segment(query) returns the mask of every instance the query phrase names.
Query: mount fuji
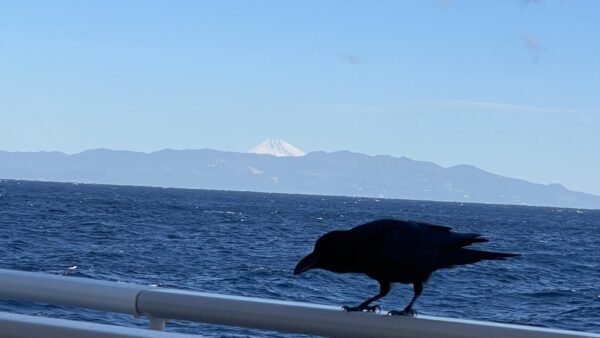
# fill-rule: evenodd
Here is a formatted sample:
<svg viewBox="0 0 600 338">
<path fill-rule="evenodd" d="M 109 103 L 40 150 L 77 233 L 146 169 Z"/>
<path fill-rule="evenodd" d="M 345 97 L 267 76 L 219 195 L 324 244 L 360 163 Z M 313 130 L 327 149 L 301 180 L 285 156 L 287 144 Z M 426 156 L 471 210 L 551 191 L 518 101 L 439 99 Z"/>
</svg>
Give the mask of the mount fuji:
<svg viewBox="0 0 600 338">
<path fill-rule="evenodd" d="M 262 154 L 268 154 L 280 157 L 289 156 L 304 156 L 305 152 L 285 141 L 280 139 L 275 139 L 269 138 L 250 150 L 249 153 Z"/>
</svg>

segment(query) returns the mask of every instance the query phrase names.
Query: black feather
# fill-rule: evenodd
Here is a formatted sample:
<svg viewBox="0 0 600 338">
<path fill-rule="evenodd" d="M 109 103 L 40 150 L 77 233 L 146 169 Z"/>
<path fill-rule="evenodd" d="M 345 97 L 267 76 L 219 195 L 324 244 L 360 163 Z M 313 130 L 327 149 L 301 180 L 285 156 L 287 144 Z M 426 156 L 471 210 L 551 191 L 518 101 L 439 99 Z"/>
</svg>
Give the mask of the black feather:
<svg viewBox="0 0 600 338">
<path fill-rule="evenodd" d="M 318 268 L 340 273 L 362 273 L 378 281 L 380 285 L 380 293 L 356 307 L 346 307 L 348 311 L 371 310 L 370 303 L 386 295 L 390 289 L 390 284 L 395 282 L 413 284 L 415 294 L 412 300 L 402 313 L 410 313 L 413 305 L 423 289 L 423 285 L 434 271 L 438 269 L 474 263 L 484 260 L 500 260 L 519 255 L 506 253 L 490 252 L 464 248 L 472 244 L 489 241 L 476 233 L 460 233 L 451 231 L 450 227 L 419 222 L 385 219 L 366 223 L 344 231 L 333 231 L 322 236 L 317 240 L 313 252 L 301 260 L 293 272 L 299 274 L 311 269 Z"/>
</svg>

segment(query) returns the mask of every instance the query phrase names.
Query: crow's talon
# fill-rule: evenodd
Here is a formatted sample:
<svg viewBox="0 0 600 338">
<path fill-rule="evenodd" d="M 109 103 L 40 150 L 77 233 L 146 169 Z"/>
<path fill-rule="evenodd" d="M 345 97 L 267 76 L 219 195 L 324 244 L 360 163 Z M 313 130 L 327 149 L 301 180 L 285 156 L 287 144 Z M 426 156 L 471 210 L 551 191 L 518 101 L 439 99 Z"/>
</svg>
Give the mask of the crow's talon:
<svg viewBox="0 0 600 338">
<path fill-rule="evenodd" d="M 376 305 L 372 306 L 368 306 L 364 307 L 356 306 L 358 307 L 342 306 L 342 310 L 348 312 L 364 312 L 362 311 L 369 312 L 380 312 L 381 309 L 380 306 Z"/>
<path fill-rule="evenodd" d="M 365 307 L 363 311 L 370 312 L 375 312 L 379 313 L 381 310 L 380 306 L 376 305 L 372 306 L 369 306 Z"/>
<path fill-rule="evenodd" d="M 387 313 L 387 315 L 394 316 L 401 316 L 416 317 L 417 315 L 417 311 L 413 309 L 412 309 L 408 311 L 405 310 L 401 311 L 396 310 L 392 310 Z"/>
</svg>

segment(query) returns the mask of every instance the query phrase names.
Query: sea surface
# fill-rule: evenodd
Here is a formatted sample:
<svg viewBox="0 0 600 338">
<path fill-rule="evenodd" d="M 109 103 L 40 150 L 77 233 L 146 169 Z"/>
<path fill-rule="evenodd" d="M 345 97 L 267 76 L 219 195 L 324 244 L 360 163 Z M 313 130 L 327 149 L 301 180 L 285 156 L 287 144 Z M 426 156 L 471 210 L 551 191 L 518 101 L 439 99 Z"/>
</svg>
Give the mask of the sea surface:
<svg viewBox="0 0 600 338">
<path fill-rule="evenodd" d="M 491 242 L 475 245 L 481 249 L 521 253 L 521 257 L 504 261 L 492 261 L 435 272 L 415 307 L 420 314 L 484 320 L 596 332 L 600 332 L 600 210 L 589 210 L 359 198 L 118 186 L 12 181 L 0 181 L 0 268 L 42 272 L 197 291 L 334 305 L 356 305 L 379 291 L 377 283 L 363 276 L 315 270 L 294 277 L 291 272 L 297 261 L 312 250 L 314 241 L 323 233 L 336 229 L 346 229 L 374 219 L 388 217 L 423 221 L 452 226 L 456 231 L 481 232 Z M 0 300 L 0 311 L 5 311 L 136 327 L 148 327 L 147 318 L 50 305 Z M 198 333 L 208 337 L 299 337 L 294 335 L 194 323 L 172 321 L 167 324 L 167 331 Z M 402 309 L 412 297 L 412 286 L 396 284 L 391 293 L 379 303 L 383 309 Z"/>
</svg>

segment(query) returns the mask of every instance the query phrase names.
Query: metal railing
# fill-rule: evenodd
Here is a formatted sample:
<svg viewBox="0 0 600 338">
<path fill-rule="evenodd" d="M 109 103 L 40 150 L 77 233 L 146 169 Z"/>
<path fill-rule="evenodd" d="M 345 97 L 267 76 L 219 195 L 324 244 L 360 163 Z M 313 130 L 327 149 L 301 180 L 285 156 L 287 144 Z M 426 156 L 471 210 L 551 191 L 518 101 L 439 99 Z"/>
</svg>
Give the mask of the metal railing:
<svg viewBox="0 0 600 338">
<path fill-rule="evenodd" d="M 163 330 L 166 320 L 183 320 L 275 331 L 333 337 L 478 337 L 493 338 L 497 337 L 544 338 L 589 337 L 600 338 L 598 334 L 478 321 L 426 316 L 414 318 L 365 313 L 352 313 L 340 311 L 339 307 L 326 306 L 304 303 L 270 300 L 167 289 L 113 282 L 0 269 L 0 299 L 21 300 L 71 306 L 150 317 L 151 328 Z"/>
<path fill-rule="evenodd" d="M 93 323 L 61 319 L 0 312 L 0 338 L 36 338 L 40 337 L 49 338 L 79 337 L 92 338 L 184 338 L 199 337 L 196 336 L 143 329 Z"/>
</svg>

